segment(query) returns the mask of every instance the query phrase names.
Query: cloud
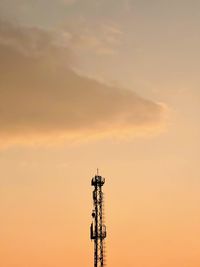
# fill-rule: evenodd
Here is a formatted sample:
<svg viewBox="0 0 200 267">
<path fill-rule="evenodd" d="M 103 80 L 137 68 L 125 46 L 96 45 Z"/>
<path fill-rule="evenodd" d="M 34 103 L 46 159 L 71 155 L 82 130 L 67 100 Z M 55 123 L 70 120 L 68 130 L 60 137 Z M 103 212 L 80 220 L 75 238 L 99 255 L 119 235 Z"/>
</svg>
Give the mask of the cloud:
<svg viewBox="0 0 200 267">
<path fill-rule="evenodd" d="M 73 49 L 85 51 L 87 52 L 88 51 L 91 53 L 93 53 L 100 56 L 105 55 L 112 55 L 117 53 L 117 50 L 115 45 L 114 47 L 112 43 L 116 40 L 113 40 L 112 36 L 108 37 L 106 38 L 108 39 L 98 37 L 94 34 L 90 33 L 81 33 L 83 34 L 76 35 L 72 35 L 71 42 L 70 46 L 71 44 L 73 47 Z"/>
<path fill-rule="evenodd" d="M 88 18 L 81 17 L 75 20 L 68 19 L 65 26 L 63 28 L 63 33 L 62 31 L 63 36 L 70 47 L 77 52 L 78 51 L 82 53 L 89 53 L 90 56 L 103 56 L 114 55 L 119 53 L 122 46 L 123 33 L 121 28 L 117 24 L 112 21 L 106 21 L 99 23 L 93 21 Z"/>
<path fill-rule="evenodd" d="M 57 35 L 43 30 L 34 28 L 30 29 L 13 26 L 6 23 L 0 22 L 0 137 L 1 142 L 14 142 L 19 139 L 28 142 L 31 140 L 45 140 L 49 138 L 53 140 L 75 136 L 82 137 L 86 135 L 94 136 L 101 134 L 111 135 L 114 133 L 119 136 L 124 132 L 128 132 L 132 133 L 158 127 L 162 121 L 163 115 L 163 106 L 143 98 L 130 91 L 115 87 L 109 86 L 101 82 L 79 75 L 70 67 L 71 59 L 71 53 L 68 48 L 64 45 Z"/>
</svg>

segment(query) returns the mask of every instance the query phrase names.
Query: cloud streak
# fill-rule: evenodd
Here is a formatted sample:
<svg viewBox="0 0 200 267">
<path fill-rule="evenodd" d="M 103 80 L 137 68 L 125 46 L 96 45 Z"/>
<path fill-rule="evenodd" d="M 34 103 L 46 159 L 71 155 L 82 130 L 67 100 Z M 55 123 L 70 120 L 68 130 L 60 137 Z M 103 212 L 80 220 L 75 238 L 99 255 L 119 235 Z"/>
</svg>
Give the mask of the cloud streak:
<svg viewBox="0 0 200 267">
<path fill-rule="evenodd" d="M 50 136 L 81 136 L 85 134 L 94 135 L 98 133 L 103 134 L 110 134 L 114 133 L 118 135 L 125 131 L 132 132 L 144 129 L 152 129 L 160 125 L 163 117 L 163 106 L 143 98 L 130 91 L 108 85 L 78 74 L 70 67 L 71 58 L 69 49 L 62 43 L 56 35 L 39 29 L 30 29 L 15 27 L 6 23 L 0 22 L 0 136 L 1 140 L 14 140 L 17 138 L 28 141 L 30 136 L 36 139 L 42 136 L 47 139 Z"/>
</svg>

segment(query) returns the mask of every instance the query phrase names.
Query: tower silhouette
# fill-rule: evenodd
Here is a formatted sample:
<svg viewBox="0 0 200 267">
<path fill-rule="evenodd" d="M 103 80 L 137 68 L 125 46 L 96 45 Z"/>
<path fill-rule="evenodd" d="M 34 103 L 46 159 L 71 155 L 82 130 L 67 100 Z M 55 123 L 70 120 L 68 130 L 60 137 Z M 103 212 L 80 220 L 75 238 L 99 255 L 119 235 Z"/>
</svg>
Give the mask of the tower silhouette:
<svg viewBox="0 0 200 267">
<path fill-rule="evenodd" d="M 104 195 L 102 189 L 103 186 L 105 182 L 105 178 L 99 175 L 98 170 L 97 168 L 97 174 L 92 178 L 91 185 L 94 186 L 93 195 L 93 205 L 92 218 L 93 220 L 90 229 L 90 236 L 91 240 L 94 240 L 94 267 L 104 267 L 105 265 L 105 241 L 104 241 L 106 237 L 106 227 L 104 223 Z"/>
</svg>

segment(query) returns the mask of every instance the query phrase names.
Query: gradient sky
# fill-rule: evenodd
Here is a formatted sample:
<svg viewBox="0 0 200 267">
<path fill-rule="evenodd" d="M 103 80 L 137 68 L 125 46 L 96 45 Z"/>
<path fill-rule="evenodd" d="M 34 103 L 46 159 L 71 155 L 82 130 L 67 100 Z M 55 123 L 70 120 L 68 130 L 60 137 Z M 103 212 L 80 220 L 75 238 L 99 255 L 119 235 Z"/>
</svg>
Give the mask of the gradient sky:
<svg viewBox="0 0 200 267">
<path fill-rule="evenodd" d="M 107 266 L 146 267 L 200 267 L 200 172 L 199 168 L 200 162 L 200 91 L 199 87 L 200 37 L 200 2 L 196 0 L 171 0 L 167 1 L 129 0 L 37 0 L 0 0 L 0 203 L 1 207 L 0 220 L 0 267 L 93 267 L 93 246 L 89 238 L 89 227 L 91 220 L 92 202 L 90 180 L 98 167 L 105 178 L 106 221 L 108 233 L 106 244 L 107 250 Z"/>
</svg>

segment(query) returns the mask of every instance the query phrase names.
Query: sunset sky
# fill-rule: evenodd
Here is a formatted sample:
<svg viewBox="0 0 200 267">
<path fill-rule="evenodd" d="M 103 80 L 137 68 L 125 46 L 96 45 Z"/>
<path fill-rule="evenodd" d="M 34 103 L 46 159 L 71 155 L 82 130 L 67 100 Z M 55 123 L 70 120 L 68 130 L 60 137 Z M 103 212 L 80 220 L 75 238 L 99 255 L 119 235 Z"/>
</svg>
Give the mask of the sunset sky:
<svg viewBox="0 0 200 267">
<path fill-rule="evenodd" d="M 0 223 L 0 267 L 93 267 L 93 245 L 89 238 L 89 227 L 91 222 L 92 200 L 92 189 L 90 182 L 98 167 L 106 180 L 104 188 L 106 221 L 108 234 L 106 242 L 108 267 L 200 267 L 200 108 L 200 1 L 194 0 L 41 0 L 0 0 Z"/>
</svg>

